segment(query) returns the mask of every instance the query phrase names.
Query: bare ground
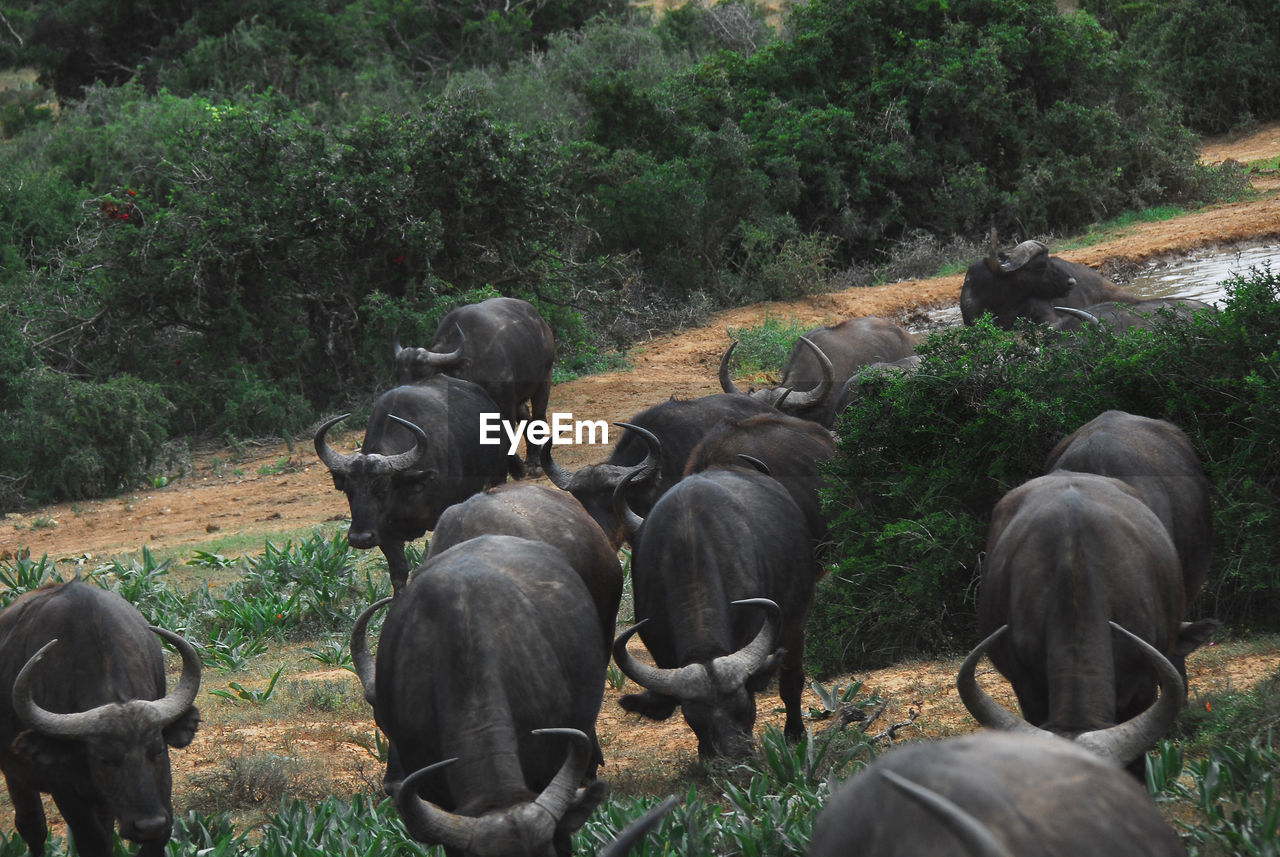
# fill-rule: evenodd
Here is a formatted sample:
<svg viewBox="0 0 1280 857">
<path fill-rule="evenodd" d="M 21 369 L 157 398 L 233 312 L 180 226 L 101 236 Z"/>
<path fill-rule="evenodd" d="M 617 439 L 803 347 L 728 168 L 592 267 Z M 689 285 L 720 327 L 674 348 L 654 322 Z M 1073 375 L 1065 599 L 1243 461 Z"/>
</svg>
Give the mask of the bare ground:
<svg viewBox="0 0 1280 857">
<path fill-rule="evenodd" d="M 262 539 L 346 518 L 347 505 L 306 442 L 296 448 L 285 445 L 196 451 L 187 472 L 162 487 L 101 500 L 51 506 L 0 520 L 0 559 L 26 549 L 32 557 L 82 558 L 91 564 L 145 547 L 183 550 L 233 535 Z M 373 723 L 359 706 L 341 706 L 348 714 L 319 714 L 298 709 L 309 685 L 359 699 L 355 677 L 344 671 L 318 672 L 302 652 L 279 653 L 294 688 L 292 704 L 247 707 L 202 694 L 205 722 L 193 746 L 174 754 L 177 806 L 220 781 L 250 779 L 243 768 L 255 759 L 274 758 L 290 792 L 306 798 L 377 790 L 382 770 L 371 753 Z M 719 313 L 705 327 L 657 337 L 632 351 L 634 369 L 585 377 L 553 388 L 551 410 L 616 422 L 671 396 L 686 398 L 719 391 L 715 373 L 729 327 L 746 327 L 768 315 L 815 324 L 868 315 L 904 319 L 921 309 L 955 304 L 963 277 L 953 276 L 854 289 L 791 302 L 758 304 Z M 1199 248 L 1280 237 L 1280 182 L 1273 173 L 1255 178 L 1256 197 L 1169 220 L 1130 227 L 1103 242 L 1060 255 L 1103 269 L 1184 254 Z M 645 723 L 619 709 L 609 688 L 598 726 L 607 763 L 602 776 L 641 787 L 668 788 L 684 776 L 697 757 L 693 737 L 678 715 L 664 724 Z M 953 681 L 958 660 L 899 665 L 857 677 L 891 703 L 872 732 L 918 715 L 902 735 L 947 735 L 974 728 L 955 696 Z M 1193 656 L 1189 664 L 1193 693 L 1247 685 L 1275 668 L 1275 654 L 1224 653 L 1221 647 Z M 1215 140 L 1203 148 L 1205 162 L 1262 160 L 1280 155 L 1279 122 L 1238 140 Z M 563 463 L 575 467 L 603 457 L 603 449 L 565 448 Z M 760 696 L 760 722 L 781 725 L 781 708 L 776 696 Z M 1012 705 L 1011 695 L 996 676 L 985 679 L 989 689 Z M 205 688 L 225 687 L 226 677 L 208 673 Z M 820 709 L 816 695 L 809 693 L 805 704 Z M 263 810 L 274 810 L 277 798 L 271 796 Z"/>
</svg>

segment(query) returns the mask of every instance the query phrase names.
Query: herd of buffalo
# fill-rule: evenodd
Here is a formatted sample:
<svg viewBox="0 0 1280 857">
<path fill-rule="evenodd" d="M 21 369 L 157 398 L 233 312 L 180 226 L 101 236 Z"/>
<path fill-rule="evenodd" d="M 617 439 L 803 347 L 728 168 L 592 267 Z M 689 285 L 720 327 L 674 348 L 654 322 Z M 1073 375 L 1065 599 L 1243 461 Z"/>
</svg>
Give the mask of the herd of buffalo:
<svg viewBox="0 0 1280 857">
<path fill-rule="evenodd" d="M 788 739 L 802 739 L 803 637 L 827 545 L 820 464 L 835 455 L 833 427 L 868 370 L 916 372 L 913 337 L 889 320 L 862 317 L 812 331 L 798 341 L 778 385 L 744 392 L 731 379 L 732 344 L 720 364 L 722 394 L 659 403 L 632 416 L 608 460 L 570 472 L 554 460 L 552 443 L 527 443 L 524 458 L 504 446 L 479 443 L 481 413 L 509 420 L 546 420 L 555 352 L 551 329 L 530 303 L 495 297 L 449 313 L 428 347 L 394 347 L 397 386 L 376 398 L 359 451 L 340 453 L 325 438 L 340 416 L 318 428 L 314 448 L 350 504 L 349 543 L 385 553 L 395 594 L 364 609 L 351 631 L 351 655 L 377 724 L 390 743 L 384 783 L 412 836 L 455 857 L 563 857 L 572 853 L 571 837 L 607 793 L 595 774 L 603 759 L 595 731 L 610 659 L 641 689 L 619 700 L 626 710 L 663 720 L 680 708 L 703 756 L 742 757 L 752 751 L 757 695 L 776 678 Z M 1217 623 L 1182 621 L 1209 569 L 1209 486 L 1187 437 L 1169 422 L 1109 410 L 1060 441 L 1040 476 L 1010 491 L 992 510 L 977 606 L 982 637 L 957 676 L 962 700 L 987 731 L 888 752 L 837 792 L 817 820 L 809 854 L 1066 854 L 1169 855 L 1186 853 L 1133 775 L 1186 700 L 1184 658 Z M 82 857 L 111 857 L 113 827 L 150 857 L 163 855 L 173 815 L 168 748 L 189 745 L 198 725 L 199 656 L 181 636 L 149 625 L 125 599 L 78 580 L 27 592 L 0 615 L 0 759 L 22 840 L 40 857 L 48 834 L 40 794 L 50 793 Z M 1068 332 L 1082 324 L 1171 324 L 1204 304 L 1142 301 L 1089 269 L 1049 255 L 1041 242 L 1028 241 L 971 265 L 960 298 L 966 324 L 988 313 L 1004 328 L 1025 317 Z M 997 704 L 975 681 L 975 665 L 984 654 L 1013 686 L 1021 715 Z M 635 624 L 616 636 L 624 545 L 630 545 Z M 161 637 L 182 654 L 182 678 L 167 692 Z M 655 811 L 605 851 L 620 856 L 658 819 Z M 431 531 L 429 554 L 411 571 L 404 544 Z M 370 621 L 386 609 L 375 657 L 367 640 Z M 521 479 L 541 471 L 554 487 Z"/>
</svg>

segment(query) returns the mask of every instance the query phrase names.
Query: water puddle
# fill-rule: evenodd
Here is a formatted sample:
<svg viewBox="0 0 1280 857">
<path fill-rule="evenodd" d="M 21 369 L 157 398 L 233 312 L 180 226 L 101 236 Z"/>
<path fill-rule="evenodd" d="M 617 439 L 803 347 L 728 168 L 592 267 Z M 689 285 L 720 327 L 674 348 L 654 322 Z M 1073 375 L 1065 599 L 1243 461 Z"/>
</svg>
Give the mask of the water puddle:
<svg viewBox="0 0 1280 857">
<path fill-rule="evenodd" d="M 1223 282 L 1235 276 L 1247 275 L 1251 267 L 1260 267 L 1267 262 L 1280 271 L 1280 241 L 1252 246 L 1208 249 L 1177 258 L 1151 263 L 1140 268 L 1129 278 L 1119 284 L 1144 298 L 1165 297 L 1191 298 L 1218 305 L 1227 297 Z M 915 315 L 906 328 L 913 333 L 920 333 L 963 323 L 958 305 L 948 305 Z"/>
</svg>

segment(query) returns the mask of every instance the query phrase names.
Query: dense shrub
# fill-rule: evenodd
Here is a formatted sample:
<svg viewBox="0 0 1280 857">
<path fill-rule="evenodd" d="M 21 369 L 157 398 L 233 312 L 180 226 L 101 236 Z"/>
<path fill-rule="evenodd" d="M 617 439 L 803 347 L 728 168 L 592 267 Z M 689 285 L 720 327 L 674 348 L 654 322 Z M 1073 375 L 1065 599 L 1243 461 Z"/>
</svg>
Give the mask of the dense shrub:
<svg viewBox="0 0 1280 857">
<path fill-rule="evenodd" d="M 1127 50 L 1147 64 L 1153 81 L 1179 103 L 1185 122 L 1200 133 L 1221 133 L 1280 116 L 1280 30 L 1277 25 L 1275 4 L 1262 0 L 1180 0 L 1167 3 L 1096 0 L 1085 7 L 1097 13 L 1101 21 L 1123 35 Z"/>
<path fill-rule="evenodd" d="M 987 324 L 933 334 L 920 349 L 924 359 L 917 375 L 883 377 L 841 418 L 839 448 L 829 472 L 828 507 L 835 513 L 838 568 L 824 580 L 812 617 L 810 664 L 818 673 L 889 661 L 908 653 L 966 649 L 976 641 L 974 614 L 978 569 L 990 509 L 1006 491 L 1041 473 L 1046 454 L 1060 438 L 1109 407 L 1170 420 L 1188 432 L 1214 487 L 1214 563 L 1210 579 L 1191 611 L 1249 627 L 1274 629 L 1278 612 L 1277 543 L 1265 533 L 1276 533 L 1280 483 L 1280 277 L 1266 269 L 1228 282 L 1229 296 L 1222 311 L 1186 325 L 1115 335 L 1108 329 L 1088 329 L 1068 346 L 1054 340 L 1048 331 L 1031 327 L 1005 333 Z"/>
</svg>

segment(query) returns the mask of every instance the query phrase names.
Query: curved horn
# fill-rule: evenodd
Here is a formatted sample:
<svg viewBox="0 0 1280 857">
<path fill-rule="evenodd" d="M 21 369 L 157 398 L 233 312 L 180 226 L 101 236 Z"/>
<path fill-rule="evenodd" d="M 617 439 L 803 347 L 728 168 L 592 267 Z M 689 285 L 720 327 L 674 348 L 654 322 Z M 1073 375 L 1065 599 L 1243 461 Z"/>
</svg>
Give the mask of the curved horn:
<svg viewBox="0 0 1280 857">
<path fill-rule="evenodd" d="M 978 819 L 946 797 L 891 770 L 883 769 L 877 772 L 895 788 L 934 816 L 964 845 L 966 852 L 977 857 L 1011 857 L 1010 853 L 990 829 Z"/>
<path fill-rule="evenodd" d="M 182 659 L 182 672 L 178 684 L 161 699 L 151 703 L 149 707 L 158 722 L 166 726 L 185 714 L 195 701 L 201 682 L 202 662 L 195 648 L 182 636 L 166 629 L 149 625 L 150 630 L 172 643 L 178 651 Z"/>
<path fill-rule="evenodd" d="M 570 490 L 575 473 L 565 469 L 553 461 L 551 451 L 552 443 L 546 442 L 539 449 L 539 459 L 542 470 L 553 484 L 562 490 Z"/>
<path fill-rule="evenodd" d="M 958 672 L 956 684 L 959 695 L 966 708 L 979 724 L 986 727 L 1012 732 L 1041 735 L 1052 734 L 1029 723 L 1024 719 L 1011 713 L 992 698 L 978 686 L 975 676 L 976 665 L 994 642 L 1008 630 L 1009 626 L 1004 624 L 977 645 L 966 658 Z"/>
<path fill-rule="evenodd" d="M 1033 258 L 1043 253 L 1047 253 L 1047 245 L 1037 240 L 1027 240 L 1016 246 L 999 264 L 999 270 L 1003 273 L 1011 273 L 1023 267 Z"/>
<path fill-rule="evenodd" d="M 413 835 L 423 841 L 442 844 L 447 850 L 456 850 L 480 857 L 503 857 L 515 853 L 540 853 L 540 849 L 551 842 L 562 819 L 577 798 L 577 785 L 587 773 L 593 751 L 591 739 L 578 729 L 555 728 L 534 730 L 536 735 L 565 735 L 572 739 L 565 761 L 553 779 L 533 801 L 477 817 L 464 816 L 449 812 L 417 797 L 416 783 L 431 772 L 453 763 L 456 759 L 447 760 L 416 772 L 399 784 L 394 793 L 395 802 Z"/>
<path fill-rule="evenodd" d="M 400 453 L 383 456 L 384 465 L 392 472 L 402 472 L 408 470 L 417 464 L 426 453 L 428 440 L 425 432 L 421 427 L 410 421 L 401 418 L 392 414 L 388 414 L 388 418 L 408 428 L 413 433 L 415 442 L 413 448 Z"/>
<path fill-rule="evenodd" d="M 774 652 L 774 646 L 781 624 L 781 611 L 778 603 L 766 598 L 752 598 L 733 601 L 731 605 L 759 606 L 765 609 L 766 617 L 759 632 L 753 640 L 737 652 L 716 658 L 710 664 L 709 671 L 715 679 L 718 691 L 727 692 L 744 685 L 749 677 L 763 667 Z"/>
<path fill-rule="evenodd" d="M 1072 307 L 1054 306 L 1053 309 L 1057 311 L 1080 319 L 1088 323 L 1099 324 L 1100 320 L 1095 316 L 1082 309 Z"/>
<path fill-rule="evenodd" d="M 455 323 L 455 327 L 458 331 L 459 337 L 459 345 L 453 352 L 435 352 L 424 348 L 426 364 L 436 367 L 448 367 L 458 362 L 462 358 L 465 345 L 465 334 L 460 326 Z"/>
<path fill-rule="evenodd" d="M 822 368 L 822 379 L 816 387 L 808 391 L 796 391 L 785 388 L 789 390 L 789 396 L 788 403 L 789 409 L 798 409 L 810 407 L 821 403 L 830 391 L 833 383 L 833 367 L 831 361 L 819 347 L 807 337 L 801 336 L 800 340 L 812 350 Z M 780 400 L 774 407 L 780 407 Z"/>
<path fill-rule="evenodd" d="M 182 655 L 183 667 L 181 677 L 176 687 L 159 700 L 135 700 L 124 703 L 108 703 L 82 712 L 70 713 L 56 713 L 47 711 L 34 701 L 31 685 L 36 666 L 58 641 L 55 637 L 38 650 L 25 664 L 14 681 L 12 697 L 15 712 L 36 731 L 53 737 L 76 738 L 95 733 L 108 722 L 110 712 L 124 705 L 133 704 L 156 725 L 167 726 L 183 715 L 193 703 L 199 690 L 202 666 L 199 656 L 192 645 L 179 635 L 155 626 L 147 627 L 174 644 Z"/>
<path fill-rule="evenodd" d="M 626 649 L 627 642 L 649 619 L 641 620 L 617 638 L 612 649 L 615 662 L 626 675 L 646 689 L 682 700 L 706 699 L 742 686 L 749 676 L 761 668 L 773 652 L 773 646 L 780 622 L 780 607 L 769 599 L 758 598 L 733 601 L 732 605 L 753 605 L 769 607 L 769 613 L 760 631 L 752 641 L 736 652 L 715 658 L 709 664 L 695 663 L 672 669 L 654 667 L 634 659 Z"/>
<path fill-rule="evenodd" d="M 744 453 L 738 453 L 737 457 L 757 470 L 765 475 L 772 476 L 771 472 L 767 464 L 758 458 Z"/>
<path fill-rule="evenodd" d="M 671 795 L 662 802 L 628 825 L 612 843 L 598 853 L 597 857 L 625 857 L 634 845 L 652 829 L 668 813 L 682 800 L 676 795 Z"/>
<path fill-rule="evenodd" d="M 1159 693 L 1157 700 L 1144 712 L 1125 722 L 1109 728 L 1080 734 L 1074 739 L 1077 744 L 1122 767 L 1138 758 L 1167 732 L 1185 701 L 1185 687 L 1178 671 L 1162 653 L 1147 642 L 1111 620 L 1109 626 L 1139 647 L 1151 662 L 1157 674 Z"/>
<path fill-rule="evenodd" d="M 314 437 L 314 444 L 317 455 L 322 462 L 330 471 L 343 472 L 348 468 L 350 463 L 357 455 L 353 454 L 341 454 L 328 445 L 326 439 L 327 431 L 334 425 L 350 416 L 350 414 L 342 414 L 323 423 L 317 431 Z"/>
<path fill-rule="evenodd" d="M 636 480 L 646 479 L 657 475 L 660 468 L 662 448 L 660 440 L 649 430 L 638 425 L 618 421 L 615 425 L 634 432 L 641 436 L 646 445 L 647 451 L 646 457 L 637 465 L 629 469 L 634 474 Z"/>
<path fill-rule="evenodd" d="M 724 353 L 721 359 L 719 369 L 719 378 L 723 393 L 747 395 L 745 391 L 741 390 L 733 381 L 730 374 L 730 366 L 731 356 L 738 344 L 738 340 L 734 340 Z"/>
<path fill-rule="evenodd" d="M 388 596 L 373 603 L 364 609 L 358 616 L 353 626 L 350 637 L 350 648 L 354 670 L 362 685 L 366 701 L 372 706 L 375 702 L 376 672 L 375 662 L 368 648 L 367 628 L 374 614 L 393 601 L 393 597 Z"/>
<path fill-rule="evenodd" d="M 638 476 L 639 471 L 630 471 L 624 475 L 620 482 L 616 485 L 612 497 L 612 508 L 616 517 L 621 523 L 627 538 L 637 532 L 645 520 L 631 508 L 625 497 L 626 491 L 630 485 Z"/>
</svg>

